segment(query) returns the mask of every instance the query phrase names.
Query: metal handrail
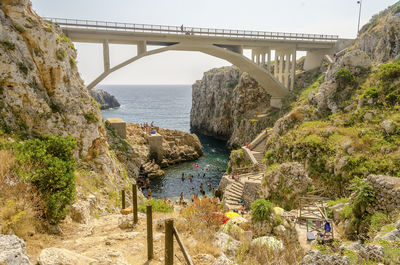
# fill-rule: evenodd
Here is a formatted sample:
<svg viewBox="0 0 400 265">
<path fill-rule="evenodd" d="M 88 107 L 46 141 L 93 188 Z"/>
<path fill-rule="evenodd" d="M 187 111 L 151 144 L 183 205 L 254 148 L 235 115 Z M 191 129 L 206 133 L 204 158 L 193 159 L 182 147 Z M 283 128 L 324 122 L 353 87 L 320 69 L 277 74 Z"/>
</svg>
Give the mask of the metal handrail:
<svg viewBox="0 0 400 265">
<path fill-rule="evenodd" d="M 339 39 L 338 35 L 309 34 L 305 33 L 294 33 L 274 32 L 256 31 L 236 30 L 226 29 L 204 28 L 192 27 L 172 26 L 162 25 L 140 24 L 117 22 L 98 21 L 90 20 L 71 19 L 61 18 L 51 18 L 47 17 L 45 19 L 58 24 L 61 26 L 67 26 L 77 28 L 95 28 L 107 30 L 111 30 L 137 32 L 164 33 L 169 34 L 176 34 L 208 36 L 218 36 L 234 38 L 268 39 L 277 40 L 304 40 L 316 42 L 334 42 Z"/>
</svg>

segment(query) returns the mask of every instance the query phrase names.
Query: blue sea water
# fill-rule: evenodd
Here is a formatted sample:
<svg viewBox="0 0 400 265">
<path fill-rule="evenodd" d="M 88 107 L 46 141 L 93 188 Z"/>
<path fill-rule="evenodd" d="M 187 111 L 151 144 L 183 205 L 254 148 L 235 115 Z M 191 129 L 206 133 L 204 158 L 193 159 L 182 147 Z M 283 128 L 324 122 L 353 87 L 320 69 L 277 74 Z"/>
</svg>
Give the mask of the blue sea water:
<svg viewBox="0 0 400 265">
<path fill-rule="evenodd" d="M 137 123 L 152 122 L 156 125 L 163 128 L 183 130 L 190 133 L 190 113 L 192 98 L 190 85 L 103 85 L 98 87 L 107 91 L 115 96 L 120 103 L 121 107 L 109 110 L 101 111 L 104 118 L 118 117 L 128 122 Z M 204 155 L 195 161 L 182 163 L 168 168 L 164 177 L 151 180 L 150 188 L 154 197 L 162 198 L 166 197 L 175 199 L 179 198 L 182 191 L 185 199 L 189 199 L 193 193 L 199 193 L 201 183 L 207 195 L 211 195 L 211 191 L 207 187 L 210 183 L 214 189 L 216 189 L 223 173 L 226 169 L 229 158 L 229 151 L 226 147 L 226 143 L 202 135 L 198 135 L 203 147 Z M 190 182 L 187 177 L 190 173 L 195 177 Z M 184 182 L 181 179 L 182 173 L 185 173 L 186 178 Z M 193 167 L 193 164 L 197 164 L 201 167 Z M 146 195 L 147 190 L 142 191 Z"/>
</svg>

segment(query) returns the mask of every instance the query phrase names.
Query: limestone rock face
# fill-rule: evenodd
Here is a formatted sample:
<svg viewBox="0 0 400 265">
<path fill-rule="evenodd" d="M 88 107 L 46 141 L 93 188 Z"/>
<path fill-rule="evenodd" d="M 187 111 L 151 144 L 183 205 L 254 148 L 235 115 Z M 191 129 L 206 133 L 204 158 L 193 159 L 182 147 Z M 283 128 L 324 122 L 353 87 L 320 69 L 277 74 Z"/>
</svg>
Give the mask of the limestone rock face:
<svg viewBox="0 0 400 265">
<path fill-rule="evenodd" d="M 270 113 L 270 95 L 252 78 L 246 73 L 242 73 L 237 67 L 225 67 L 217 69 L 213 69 L 205 73 L 202 80 L 197 81 L 192 87 L 191 127 L 194 131 L 228 141 L 229 146 L 236 147 L 243 145 L 246 141 L 251 142 L 258 133 L 273 123 L 270 118 L 266 113 Z"/>
<path fill-rule="evenodd" d="M 41 265 L 56 265 L 54 264 L 61 265 L 84 265 L 97 264 L 97 260 L 92 259 L 76 253 L 65 249 L 56 248 L 52 247 L 52 248 L 43 249 L 38 259 L 38 264 Z"/>
<path fill-rule="evenodd" d="M 93 89 L 89 90 L 90 95 L 92 96 L 94 100 L 100 104 L 100 109 L 103 110 L 109 109 L 112 108 L 120 107 L 120 104 L 113 94 L 112 95 L 106 91 L 101 89 Z"/>
<path fill-rule="evenodd" d="M 312 179 L 308 177 L 307 172 L 301 164 L 297 162 L 288 162 L 280 165 L 271 171 L 266 173 L 265 178 L 266 185 L 264 189 L 264 196 L 268 198 L 273 195 L 280 197 L 284 201 L 289 202 L 297 196 L 306 193 L 307 189 L 312 182 Z"/>
<path fill-rule="evenodd" d="M 150 135 L 137 124 L 127 123 L 127 142 L 133 147 L 135 154 L 142 163 L 141 169 L 142 173 L 150 177 L 155 177 L 162 176 L 164 173 L 161 168 L 176 164 L 182 162 L 195 160 L 203 154 L 202 147 L 199 139 L 195 134 L 191 134 L 182 131 L 165 129 L 154 126 L 154 130 L 161 135 L 162 139 L 159 148 L 161 155 L 160 159 L 155 158 L 151 152 L 150 144 L 149 141 Z"/>
<path fill-rule="evenodd" d="M 312 105 L 316 105 L 320 114 L 328 112 L 332 113 L 336 113 L 344 108 L 346 106 L 342 106 L 343 102 L 347 100 L 351 94 L 351 93 L 354 88 L 349 85 L 343 87 L 335 80 L 335 76 L 338 71 L 343 68 L 348 69 L 354 73 L 361 71 L 361 69 L 367 69 L 371 65 L 371 61 L 368 55 L 364 52 L 360 50 L 354 50 L 344 55 L 340 62 L 336 63 L 332 67 L 327 73 L 325 80 L 325 82 L 320 85 L 318 92 L 314 95 L 309 95 L 309 100 Z"/>
<path fill-rule="evenodd" d="M 110 154 L 101 114 L 96 102 L 92 99 L 79 75 L 76 65 L 76 51 L 72 43 L 63 33 L 58 25 L 46 21 L 41 18 L 32 10 L 30 1 L 8 0 L 1 3 L 0 12 L 0 128 L 7 132 L 16 132 L 24 135 L 28 138 L 47 135 L 72 136 L 77 140 L 77 148 L 74 154 L 78 163 L 94 173 L 98 177 L 103 179 L 102 183 L 110 189 L 115 190 L 127 184 L 125 180 L 121 178 L 123 172 L 122 168 Z M 78 199 L 81 199 L 79 187 L 78 182 Z"/>
<path fill-rule="evenodd" d="M 399 38 L 400 34 L 400 17 L 399 6 L 398 3 L 382 12 L 378 15 L 373 16 L 369 23 L 364 26 L 361 31 L 359 37 L 360 39 L 357 47 L 365 52 L 375 61 L 379 63 L 386 62 L 396 58 L 400 53 L 400 42 Z"/>
<path fill-rule="evenodd" d="M 4 235 L 0 234 L 0 264 L 11 265 L 32 265 L 32 264 L 26 254 L 26 246 L 25 241 L 21 239 L 14 235 Z"/>
<path fill-rule="evenodd" d="M 240 242 L 233 238 L 227 234 L 222 232 L 219 232 L 215 234 L 216 242 L 216 244 L 226 255 L 233 256 L 235 255 L 236 251 L 240 246 Z"/>
</svg>

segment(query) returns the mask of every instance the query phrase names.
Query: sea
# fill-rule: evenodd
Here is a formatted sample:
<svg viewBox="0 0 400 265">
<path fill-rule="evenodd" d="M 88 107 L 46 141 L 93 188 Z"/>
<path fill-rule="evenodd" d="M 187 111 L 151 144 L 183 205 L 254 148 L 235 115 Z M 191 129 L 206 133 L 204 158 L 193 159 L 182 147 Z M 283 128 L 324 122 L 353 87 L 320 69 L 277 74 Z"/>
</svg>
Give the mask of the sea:
<svg viewBox="0 0 400 265">
<path fill-rule="evenodd" d="M 190 112 L 192 100 L 192 92 L 191 85 L 102 85 L 97 87 L 106 91 L 115 96 L 121 105 L 121 107 L 102 111 L 102 114 L 105 119 L 115 117 L 120 118 L 128 122 L 135 123 L 153 122 L 156 126 L 169 129 L 175 129 L 190 132 Z M 217 188 L 223 173 L 225 172 L 229 158 L 229 152 L 225 142 L 209 137 L 203 135 L 197 134 L 202 144 L 204 155 L 195 161 L 185 162 L 165 169 L 165 176 L 155 179 L 150 180 L 150 187 L 153 198 L 169 198 L 173 200 L 178 200 L 182 192 L 184 197 L 187 201 L 193 193 L 200 195 L 201 184 L 208 197 L 212 194 L 212 190 Z M 187 177 L 190 174 L 194 176 L 191 182 Z M 143 194 L 147 195 L 147 189 L 143 189 Z M 185 180 L 182 180 L 182 172 L 185 176 Z"/>
</svg>

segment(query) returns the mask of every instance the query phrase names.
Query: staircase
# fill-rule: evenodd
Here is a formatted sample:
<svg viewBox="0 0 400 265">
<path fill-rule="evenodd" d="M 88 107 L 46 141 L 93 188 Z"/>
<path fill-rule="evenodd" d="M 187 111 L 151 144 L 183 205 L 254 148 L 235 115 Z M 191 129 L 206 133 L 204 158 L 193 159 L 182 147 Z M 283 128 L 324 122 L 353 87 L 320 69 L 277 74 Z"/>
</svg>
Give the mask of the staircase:
<svg viewBox="0 0 400 265">
<path fill-rule="evenodd" d="M 239 175 L 238 174 L 239 180 L 234 180 L 230 179 L 231 183 L 227 185 L 225 191 L 224 195 L 225 201 L 225 205 L 232 211 L 239 211 L 242 205 L 237 202 L 243 199 L 243 193 L 244 187 L 246 182 L 257 182 L 261 183 L 264 176 L 265 166 L 263 162 L 264 158 L 265 147 L 267 139 L 267 135 L 264 130 L 250 145 L 250 149 L 243 147 L 242 149 L 245 153 L 247 158 L 255 165 L 258 171 Z M 229 175 L 225 177 L 230 178 Z"/>
<path fill-rule="evenodd" d="M 249 146 L 252 148 L 250 150 L 254 157 L 258 163 L 261 172 L 262 170 L 262 173 L 265 169 L 265 164 L 263 163 L 265 150 L 265 146 L 266 144 L 267 138 L 266 138 L 261 141 L 257 143 L 253 148 L 253 146 Z"/>
<path fill-rule="evenodd" d="M 242 197 L 244 185 L 241 181 L 234 181 L 234 182 L 228 185 L 225 191 L 225 205 L 232 211 L 239 211 L 241 207 L 241 205 L 237 201 L 242 199 Z"/>
</svg>

